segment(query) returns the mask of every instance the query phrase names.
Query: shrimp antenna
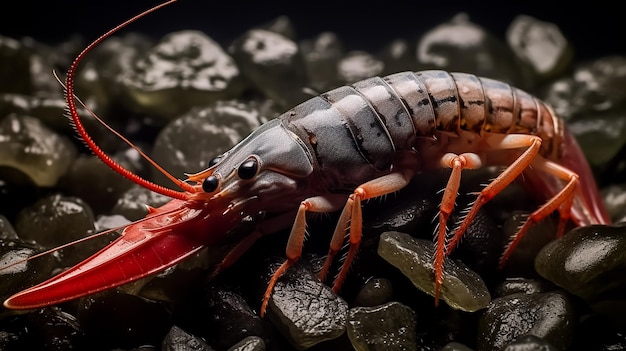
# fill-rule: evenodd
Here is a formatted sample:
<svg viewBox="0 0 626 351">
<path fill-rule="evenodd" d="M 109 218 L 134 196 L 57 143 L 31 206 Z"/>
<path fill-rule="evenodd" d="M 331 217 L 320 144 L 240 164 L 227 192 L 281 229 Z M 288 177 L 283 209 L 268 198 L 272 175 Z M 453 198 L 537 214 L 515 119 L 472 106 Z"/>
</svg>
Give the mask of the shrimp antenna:
<svg viewBox="0 0 626 351">
<path fill-rule="evenodd" d="M 93 140 L 87 132 L 78 115 L 74 90 L 74 77 L 78 65 L 85 55 L 104 40 L 128 25 L 134 22 L 140 18 L 176 1 L 177 0 L 170 0 L 143 12 L 131 18 L 116 26 L 102 35 L 87 46 L 82 51 L 75 59 L 68 70 L 65 83 L 65 95 L 70 119 L 73 126 L 81 138 L 93 153 L 112 169 L 129 180 L 152 191 L 176 199 L 185 200 L 189 197 L 186 192 L 195 192 L 194 187 L 186 182 L 177 179 L 157 165 L 156 167 L 185 191 L 178 191 L 156 184 L 137 175 L 124 167 L 107 155 Z M 155 166 L 156 163 L 140 152 L 139 153 Z M 98 118 L 109 130 L 113 130 Z M 124 138 L 122 138 L 125 142 L 132 144 Z M 121 137 L 120 133 L 114 132 L 119 137 Z"/>
</svg>

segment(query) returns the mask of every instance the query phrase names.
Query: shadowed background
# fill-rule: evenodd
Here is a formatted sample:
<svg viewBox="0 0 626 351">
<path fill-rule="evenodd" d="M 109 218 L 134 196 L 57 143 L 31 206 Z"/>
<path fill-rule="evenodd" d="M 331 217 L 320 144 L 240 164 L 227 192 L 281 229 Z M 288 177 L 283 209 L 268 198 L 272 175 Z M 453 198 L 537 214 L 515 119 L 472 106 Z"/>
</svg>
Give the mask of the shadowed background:
<svg viewBox="0 0 626 351">
<path fill-rule="evenodd" d="M 589 2 L 537 1 L 468 1 L 458 0 L 436 1 L 429 0 L 399 1 L 368 2 L 324 1 L 232 1 L 180 0 L 174 4 L 143 19 L 128 29 L 152 35 L 156 40 L 168 32 L 185 29 L 199 29 L 226 46 L 235 38 L 249 28 L 272 20 L 281 15 L 287 15 L 293 22 L 299 39 L 310 38 L 324 31 L 335 31 L 348 49 L 361 49 L 374 52 L 380 49 L 392 39 L 401 38 L 412 40 L 419 38 L 425 31 L 461 12 L 467 13 L 472 21 L 492 31 L 496 36 L 503 37 L 508 26 L 516 15 L 524 14 L 557 24 L 569 40 L 573 43 L 577 59 L 596 57 L 606 54 L 626 54 L 626 21 L 616 2 L 612 5 L 606 0 Z M 57 0 L 53 1 L 21 1 L 11 2 L 12 10 L 3 10 L 0 14 L 0 35 L 16 38 L 31 36 L 40 41 L 52 43 L 63 41 L 73 34 L 80 33 L 89 41 L 122 21 L 160 2 L 152 0 L 138 0 L 130 1 L 118 0 L 96 1 Z"/>
</svg>

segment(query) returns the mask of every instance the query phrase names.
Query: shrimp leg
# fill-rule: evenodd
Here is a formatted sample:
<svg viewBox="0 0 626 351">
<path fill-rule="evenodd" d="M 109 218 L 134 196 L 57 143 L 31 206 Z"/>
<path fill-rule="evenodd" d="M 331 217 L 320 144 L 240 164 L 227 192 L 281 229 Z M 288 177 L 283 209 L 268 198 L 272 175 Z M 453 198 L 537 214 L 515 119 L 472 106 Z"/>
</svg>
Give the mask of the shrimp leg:
<svg viewBox="0 0 626 351">
<path fill-rule="evenodd" d="M 415 174 L 415 165 L 405 161 L 403 165 L 398 165 L 395 172 L 380 177 L 367 182 L 357 187 L 349 197 L 340 216 L 332 237 L 328 255 L 319 276 L 322 280 L 326 275 L 334 257 L 341 248 L 349 222 L 350 223 L 349 236 L 349 247 L 347 255 L 333 284 L 333 291 L 337 293 L 346 276 L 360 244 L 362 235 L 362 219 L 361 201 L 389 194 L 404 188 Z M 330 212 L 335 210 L 334 202 L 324 197 L 319 196 L 304 200 L 300 205 L 288 240 L 286 252 L 286 259 L 274 273 L 266 290 L 260 312 L 261 317 L 265 314 L 270 297 L 277 280 L 285 273 L 287 269 L 297 262 L 301 256 L 304 241 L 306 225 L 306 212 Z"/>
</svg>

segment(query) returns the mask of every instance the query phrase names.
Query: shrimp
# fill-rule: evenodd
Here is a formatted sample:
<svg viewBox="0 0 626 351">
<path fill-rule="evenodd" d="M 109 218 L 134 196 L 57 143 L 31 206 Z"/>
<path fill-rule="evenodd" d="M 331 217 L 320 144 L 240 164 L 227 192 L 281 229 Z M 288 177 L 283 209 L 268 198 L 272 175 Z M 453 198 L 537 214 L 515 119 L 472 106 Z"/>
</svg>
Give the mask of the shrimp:
<svg viewBox="0 0 626 351">
<path fill-rule="evenodd" d="M 529 215 L 506 248 L 500 261 L 502 267 L 530 227 L 555 211 L 561 216 L 557 235 L 563 235 L 566 221 L 571 219 L 579 226 L 610 222 L 589 167 L 575 140 L 559 117 L 544 103 L 527 93 L 505 83 L 464 73 L 453 73 L 437 70 L 398 73 L 383 77 L 375 77 L 335 89 L 305 101 L 278 117 L 262 125 L 241 142 L 211 162 L 208 169 L 188 175 L 186 180 L 177 179 L 143 155 L 183 190 L 178 191 L 155 184 L 132 173 L 106 155 L 86 132 L 78 116 L 73 83 L 75 72 L 83 57 L 103 40 L 138 18 L 169 4 L 172 0 L 136 16 L 107 32 L 84 49 L 69 68 L 65 84 L 69 115 L 79 135 L 96 155 L 119 174 L 144 187 L 172 198 L 168 204 L 151 210 L 147 217 L 126 226 L 118 239 L 78 265 L 44 282 L 9 297 L 3 304 L 9 309 L 29 309 L 56 304 L 124 284 L 166 269 L 204 248 L 220 242 L 246 218 L 255 218 L 256 228 L 232 248 L 215 270 L 216 274 L 237 260 L 261 237 L 292 226 L 286 246 L 285 260 L 269 281 L 260 310 L 263 317 L 277 280 L 301 257 L 308 213 L 341 211 L 320 276 L 324 280 L 348 233 L 348 252 L 333 283 L 333 290 L 338 293 L 359 247 L 362 233 L 362 202 L 396 192 L 405 187 L 416 174 L 442 168 L 451 170 L 439 209 L 434 260 L 434 301 L 438 304 L 443 280 L 444 258 L 452 252 L 482 206 L 521 175 L 530 189 L 542 189 L 546 202 Z M 447 231 L 447 223 L 455 203 L 463 170 L 504 165 L 504 170 L 482 190 L 452 232 Z"/>
</svg>

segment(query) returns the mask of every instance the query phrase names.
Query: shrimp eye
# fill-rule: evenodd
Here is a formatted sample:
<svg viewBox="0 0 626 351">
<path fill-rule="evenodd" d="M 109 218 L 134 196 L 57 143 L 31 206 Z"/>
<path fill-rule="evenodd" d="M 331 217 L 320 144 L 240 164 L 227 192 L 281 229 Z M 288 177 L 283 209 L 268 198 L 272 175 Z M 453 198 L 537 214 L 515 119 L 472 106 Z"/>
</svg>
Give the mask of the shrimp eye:
<svg viewBox="0 0 626 351">
<path fill-rule="evenodd" d="M 223 156 L 218 156 L 216 157 L 209 162 L 209 168 L 215 165 L 220 162 Z"/>
<path fill-rule="evenodd" d="M 258 169 L 258 163 L 256 159 L 252 158 L 251 158 L 240 165 L 238 169 L 238 177 L 245 180 L 253 178 L 257 173 Z"/>
<path fill-rule="evenodd" d="M 219 180 L 216 176 L 212 175 L 208 177 L 203 181 L 202 186 L 203 191 L 207 193 L 211 193 L 217 189 L 219 184 Z"/>
</svg>

